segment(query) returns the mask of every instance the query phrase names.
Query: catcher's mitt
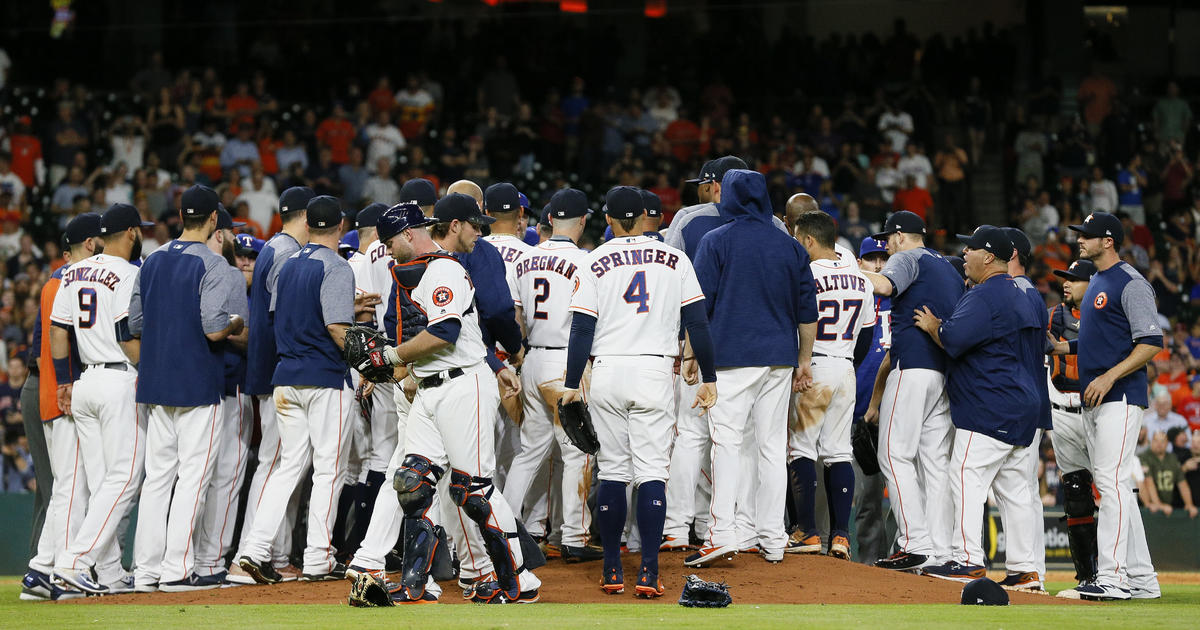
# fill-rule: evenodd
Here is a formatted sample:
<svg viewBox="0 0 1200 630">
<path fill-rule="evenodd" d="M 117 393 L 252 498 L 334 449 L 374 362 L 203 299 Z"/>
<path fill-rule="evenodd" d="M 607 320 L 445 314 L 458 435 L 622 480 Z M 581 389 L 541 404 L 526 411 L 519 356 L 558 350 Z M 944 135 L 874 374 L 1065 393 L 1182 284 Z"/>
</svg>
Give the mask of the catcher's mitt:
<svg viewBox="0 0 1200 630">
<path fill-rule="evenodd" d="M 600 445 L 594 429 L 586 403 L 579 401 L 572 402 L 565 405 L 559 400 L 558 405 L 558 413 L 561 425 L 567 437 L 576 448 L 588 454 L 594 454 L 598 452 Z"/>
<path fill-rule="evenodd" d="M 382 579 L 366 572 L 361 572 L 353 583 L 348 599 L 348 604 L 353 607 L 387 607 L 395 605 L 390 596 L 387 585 Z"/>
<path fill-rule="evenodd" d="M 725 583 L 719 583 L 706 581 L 694 574 L 686 577 L 684 587 L 679 600 L 680 605 L 690 607 L 704 607 L 708 608 L 725 607 L 732 603 L 732 598 Z"/>
<path fill-rule="evenodd" d="M 355 325 L 346 330 L 343 352 L 343 358 L 349 366 L 358 370 L 366 380 L 377 383 L 394 382 L 393 366 L 387 364 L 380 361 L 382 351 L 387 346 L 388 340 L 385 335 L 371 327 Z"/>
<path fill-rule="evenodd" d="M 880 473 L 877 448 L 879 427 L 878 423 L 869 423 L 864 421 L 854 424 L 851 438 L 854 457 L 863 473 L 867 475 L 874 475 Z"/>
</svg>

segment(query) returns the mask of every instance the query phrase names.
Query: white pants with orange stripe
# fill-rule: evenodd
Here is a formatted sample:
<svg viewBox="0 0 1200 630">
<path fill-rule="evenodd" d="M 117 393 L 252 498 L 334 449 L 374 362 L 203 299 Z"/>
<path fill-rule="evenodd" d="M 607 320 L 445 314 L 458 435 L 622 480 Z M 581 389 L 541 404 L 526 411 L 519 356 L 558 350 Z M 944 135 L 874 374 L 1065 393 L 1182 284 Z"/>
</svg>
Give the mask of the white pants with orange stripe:
<svg viewBox="0 0 1200 630">
<path fill-rule="evenodd" d="M 1128 587 L 1130 581 L 1138 582 L 1154 575 L 1136 497 L 1132 489 L 1133 468 L 1139 465 L 1135 452 L 1144 412 L 1143 408 L 1128 404 L 1122 400 L 1084 408 L 1083 417 L 1088 440 L 1088 453 L 1091 459 L 1093 479 L 1100 496 L 1097 526 L 1098 560 L 1098 582 Z"/>
<path fill-rule="evenodd" d="M 223 427 L 221 444 L 216 454 L 216 464 L 199 527 L 195 547 L 197 574 L 202 576 L 215 575 L 227 570 L 225 556 L 231 545 L 248 458 L 253 428 L 253 411 L 250 397 L 240 393 L 233 396 L 226 396 L 222 405 Z"/>
<path fill-rule="evenodd" d="M 954 516 L 948 490 L 951 447 L 954 435 L 945 388 L 945 375 L 932 369 L 899 369 L 889 372 L 880 406 L 878 458 L 886 481 L 891 510 L 897 524 L 896 547 L 901 551 L 929 556 L 931 560 L 940 563 L 950 559 Z"/>
<path fill-rule="evenodd" d="M 29 568 L 50 575 L 57 563 L 68 564 L 67 547 L 68 539 L 76 534 L 83 520 L 89 497 L 86 474 L 83 465 L 81 448 L 73 419 L 65 415 L 43 424 L 54 481 L 43 527 L 38 539 L 37 555 L 29 561 Z"/>
<path fill-rule="evenodd" d="M 311 464 L 313 469 L 307 521 L 307 532 L 303 569 L 304 574 L 321 575 L 329 573 L 335 565 L 332 531 L 337 514 L 337 501 L 346 478 L 352 430 L 350 411 L 354 402 L 354 391 L 348 387 L 340 389 L 310 386 L 275 386 L 274 400 L 280 437 L 280 462 L 278 470 L 267 481 L 252 529 L 240 552 L 259 562 L 271 560 L 273 541 L 277 535 L 290 496 Z"/>
<path fill-rule="evenodd" d="M 673 545 L 686 545 L 689 541 L 689 530 L 694 520 L 696 533 L 701 534 L 706 531 L 709 519 L 708 504 L 711 488 L 709 473 L 711 462 L 711 445 L 707 419 L 699 414 L 699 409 L 691 407 L 700 384 L 689 385 L 678 375 L 675 380 L 676 428 L 670 464 L 670 476 L 666 485 L 666 498 L 667 508 L 663 536 L 674 538 Z"/>
<path fill-rule="evenodd" d="M 1045 526 L 1043 508 L 1041 500 L 1038 472 L 1041 445 L 1044 433 L 1042 429 L 1037 429 L 1031 447 L 1024 449 L 1019 465 L 1024 472 L 1023 477 L 1029 488 L 1027 494 L 1029 504 L 1027 514 L 1033 519 L 1030 532 L 1033 561 L 1040 578 L 1046 580 L 1045 553 Z M 1007 524 L 1020 516 L 1008 513 L 1010 504 L 1001 501 L 999 495 L 995 495 L 1001 511 L 1001 517 L 1007 530 Z M 1006 551 L 1006 557 L 1011 555 Z"/>
<path fill-rule="evenodd" d="M 245 555 L 243 550 L 263 499 L 267 481 L 278 472 L 280 461 L 280 437 L 274 400 L 272 395 L 259 395 L 253 397 L 258 403 L 260 426 L 260 441 L 257 451 L 257 461 L 255 471 L 252 477 L 244 513 L 237 557 Z M 275 568 L 285 567 L 290 563 L 289 556 L 292 540 L 292 531 L 298 513 L 299 494 L 294 487 L 288 494 L 290 498 L 275 537 L 271 545 L 271 561 Z"/>
<path fill-rule="evenodd" d="M 139 584 L 180 581 L 194 573 L 194 535 L 214 469 L 216 451 L 219 446 L 224 423 L 220 404 L 192 407 L 147 406 L 148 417 L 146 436 L 145 476 L 141 493 L 134 549 L 135 581 Z"/>
<path fill-rule="evenodd" d="M 954 508 L 954 525 L 951 559 L 964 564 L 985 565 L 987 560 L 981 542 L 985 503 L 991 488 L 1001 511 L 1006 541 L 1006 569 L 1014 573 L 1039 571 L 1035 555 L 1035 522 L 1039 513 L 1034 511 L 1029 494 L 1028 471 L 1025 461 L 1026 454 L 1037 446 L 1015 446 L 979 433 L 959 429 L 955 431 L 953 453 L 950 463 L 950 494 Z"/>
<path fill-rule="evenodd" d="M 72 410 L 80 443 L 86 445 L 81 451 L 90 493 L 86 516 L 68 545 L 67 556 L 59 569 L 79 569 L 95 567 L 101 584 L 115 583 L 125 573 L 120 563 L 121 551 L 117 540 L 121 522 L 130 508 L 141 487 L 146 444 L 146 419 L 139 416 L 135 400 L 137 373 L 130 368 L 124 371 L 100 367 L 88 367 L 73 387 Z"/>
</svg>

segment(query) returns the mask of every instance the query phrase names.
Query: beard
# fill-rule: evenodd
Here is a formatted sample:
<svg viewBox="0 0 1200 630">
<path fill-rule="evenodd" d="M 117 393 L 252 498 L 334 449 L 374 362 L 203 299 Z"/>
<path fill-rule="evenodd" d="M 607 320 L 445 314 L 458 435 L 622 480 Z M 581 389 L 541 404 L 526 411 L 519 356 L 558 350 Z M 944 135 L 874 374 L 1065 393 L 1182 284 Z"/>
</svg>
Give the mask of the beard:
<svg viewBox="0 0 1200 630">
<path fill-rule="evenodd" d="M 139 235 L 136 239 L 134 244 L 131 249 L 129 261 L 131 262 L 137 260 L 141 258 L 143 244 L 142 243 L 142 237 Z"/>
<path fill-rule="evenodd" d="M 222 248 L 222 255 L 232 267 L 238 267 L 235 255 L 234 238 L 223 239 Z"/>
</svg>

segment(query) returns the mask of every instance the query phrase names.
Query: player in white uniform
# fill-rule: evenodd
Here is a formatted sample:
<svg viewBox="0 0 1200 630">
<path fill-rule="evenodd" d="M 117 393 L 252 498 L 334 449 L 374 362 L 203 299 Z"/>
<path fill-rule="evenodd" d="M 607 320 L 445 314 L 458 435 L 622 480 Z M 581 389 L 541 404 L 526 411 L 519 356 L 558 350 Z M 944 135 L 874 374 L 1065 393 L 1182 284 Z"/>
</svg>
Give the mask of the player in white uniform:
<svg viewBox="0 0 1200 630">
<path fill-rule="evenodd" d="M 515 519 L 503 495 L 493 485 L 495 459 L 493 430 L 500 397 L 493 366 L 485 363 L 486 352 L 474 306 L 474 288 L 464 267 L 450 256 L 444 254 L 430 259 L 410 297 L 427 316 L 427 328 L 396 348 L 389 346 L 372 357 L 377 364 L 408 365 L 419 385 L 405 432 L 405 458 L 393 481 L 404 513 L 404 573 L 400 591 L 393 596 L 407 602 L 437 601 L 425 586 L 436 545 L 432 521 L 427 517 L 440 478 L 449 474 L 449 493 L 461 514 L 477 524 L 495 572 L 495 580 L 475 585 L 473 599 L 482 603 L 537 602 L 540 580 L 524 568 Z M 470 196 L 451 193 L 436 203 L 432 239 L 451 254 L 474 250 L 480 224 L 490 223 Z M 510 395 L 516 395 L 521 387 L 510 370 L 500 368 L 499 376 Z M 468 548 L 456 542 L 460 555 Z"/>
<path fill-rule="evenodd" d="M 84 371 L 78 382 L 60 389 L 61 408 L 73 416 L 90 495 L 83 522 L 68 541 L 66 553 L 56 559 L 55 576 L 86 592 L 131 592 L 133 579 L 127 579 L 120 560 L 121 550 L 117 539 L 121 522 L 140 489 L 145 448 L 146 419 L 139 414 L 135 400 L 137 373 L 130 360 L 137 361 L 136 341 L 127 351 L 129 302 L 138 269 L 128 259 L 140 251 L 142 222 L 138 211 L 128 204 L 114 204 L 102 217 L 100 231 L 108 253 L 97 254 L 73 265 L 64 275 L 51 312 L 51 345 L 53 357 L 67 356 L 70 333 L 73 329 Z"/>
<path fill-rule="evenodd" d="M 873 287 L 860 270 L 853 256 L 842 256 L 835 250 L 836 224 L 826 212 L 816 211 L 799 214 L 794 227 L 797 239 L 811 255 L 810 267 L 817 292 L 818 320 L 812 358 L 813 388 L 793 397 L 793 420 L 789 433 L 789 467 L 799 487 L 797 510 L 800 525 L 789 541 L 788 552 L 819 553 L 821 543 L 814 515 L 817 478 L 815 465 L 819 457 L 824 461 L 825 488 L 832 522 L 828 554 L 846 560 L 850 559 L 849 520 L 854 488 L 854 473 L 852 464 L 851 427 L 856 399 L 855 364 L 868 352 L 871 333 L 862 334 L 862 329 L 875 326 L 876 316 Z"/>
<path fill-rule="evenodd" d="M 665 514 L 665 483 L 667 479 L 674 421 L 673 396 L 673 363 L 678 351 L 678 332 L 683 321 L 701 367 L 704 381 L 692 406 L 712 407 L 716 400 L 715 372 L 712 362 L 712 346 L 703 305 L 704 296 L 688 258 L 682 252 L 640 233 L 644 204 L 638 189 L 621 186 L 608 191 L 605 211 L 615 236 L 584 258 L 570 308 L 573 313 L 562 402 L 581 400 L 580 382 L 589 354 L 594 356 L 590 396 L 594 425 L 601 446 L 598 456 L 600 484 L 597 495 L 598 524 L 605 551 L 601 587 L 611 595 L 625 591 L 620 555 L 620 537 L 627 515 L 626 486 L 631 483 L 638 489 L 637 522 L 643 546 L 635 593 L 641 597 L 659 597 L 665 592 L 659 577 L 658 554 Z"/>
</svg>

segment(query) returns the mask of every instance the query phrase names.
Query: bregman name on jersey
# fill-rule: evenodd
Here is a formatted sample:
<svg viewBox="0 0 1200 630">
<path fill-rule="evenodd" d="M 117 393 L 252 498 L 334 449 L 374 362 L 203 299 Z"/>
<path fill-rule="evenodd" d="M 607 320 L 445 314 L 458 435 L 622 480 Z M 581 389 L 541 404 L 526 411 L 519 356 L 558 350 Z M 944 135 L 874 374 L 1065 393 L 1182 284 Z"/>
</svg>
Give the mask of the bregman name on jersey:
<svg viewBox="0 0 1200 630">
<path fill-rule="evenodd" d="M 518 279 L 530 271 L 546 271 L 556 273 L 568 278 L 573 278 L 577 268 L 575 264 L 564 258 L 556 255 L 540 255 L 530 254 L 521 259 L 515 267 Z"/>
</svg>

